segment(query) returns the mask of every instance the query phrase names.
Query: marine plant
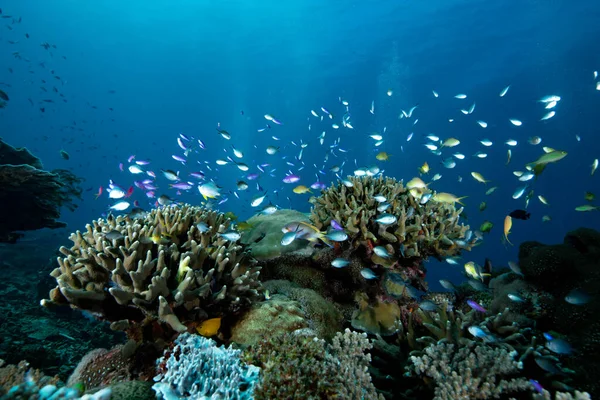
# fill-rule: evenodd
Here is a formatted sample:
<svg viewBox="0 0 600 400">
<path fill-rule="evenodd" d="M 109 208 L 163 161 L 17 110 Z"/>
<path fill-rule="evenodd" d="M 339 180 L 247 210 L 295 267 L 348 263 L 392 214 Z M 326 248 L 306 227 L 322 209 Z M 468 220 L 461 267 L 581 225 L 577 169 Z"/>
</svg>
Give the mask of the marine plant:
<svg viewBox="0 0 600 400">
<path fill-rule="evenodd" d="M 70 235 L 73 246 L 59 248 L 63 256 L 57 258 L 59 266 L 51 273 L 58 285 L 50 291 L 49 299 L 43 300 L 42 305 L 66 305 L 90 312 L 99 319 L 111 322 L 111 328 L 126 331 L 133 338 L 140 339 L 140 335 L 158 335 L 161 330 L 168 335 L 169 331 L 183 332 L 209 317 L 238 313 L 262 297 L 258 276 L 261 268 L 245 258 L 241 246 L 228 239 L 224 233 L 233 228 L 232 222 L 221 213 L 185 204 L 157 208 L 148 213 L 135 216 L 109 216 L 105 219 L 98 219 L 87 225 L 84 232 L 76 231 Z M 143 327 L 154 327 L 148 330 Z"/>
</svg>

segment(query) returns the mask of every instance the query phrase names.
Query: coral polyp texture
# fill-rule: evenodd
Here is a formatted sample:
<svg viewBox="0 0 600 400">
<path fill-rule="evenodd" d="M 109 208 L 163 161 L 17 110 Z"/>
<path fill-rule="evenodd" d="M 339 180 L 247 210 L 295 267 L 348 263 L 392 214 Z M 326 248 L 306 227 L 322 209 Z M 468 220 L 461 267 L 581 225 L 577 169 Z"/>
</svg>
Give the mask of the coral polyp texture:
<svg viewBox="0 0 600 400">
<path fill-rule="evenodd" d="M 474 399 L 504 398 L 510 393 L 533 390 L 528 380 L 519 376 L 522 367 L 520 363 L 515 360 L 516 352 L 510 352 L 503 348 L 495 348 L 472 341 L 467 341 L 460 348 L 455 345 L 441 342 L 427 347 L 424 355 L 418 357 L 412 356 L 410 370 L 418 375 L 430 378 L 435 386 L 435 400 Z"/>
<path fill-rule="evenodd" d="M 158 321 L 178 332 L 184 332 L 191 326 L 211 316 L 236 313 L 250 306 L 253 301 L 262 298 L 261 285 L 258 279 L 260 268 L 245 258 L 241 246 L 223 237 L 223 233 L 233 228 L 233 224 L 224 214 L 198 207 L 183 204 L 157 208 L 136 218 L 109 215 L 108 219 L 99 219 L 87 225 L 84 232 L 77 231 L 69 236 L 74 246 L 59 248 L 63 256 L 57 259 L 59 266 L 51 274 L 59 284 L 50 292 L 50 299 L 41 301 L 43 305 L 69 305 L 73 308 L 90 311 L 98 318 L 112 322 L 111 327 L 117 330 L 124 330 Z"/>
<path fill-rule="evenodd" d="M 218 347 L 214 341 L 200 336 L 186 333 L 179 336 L 175 342 L 175 347 L 166 351 L 164 356 L 158 360 L 158 375 L 155 379 L 154 390 L 165 399 L 186 399 L 193 400 L 212 399 L 235 400 L 253 399 L 254 388 L 260 377 L 260 368 L 244 364 L 240 358 L 241 351 L 222 346 Z"/>
<path fill-rule="evenodd" d="M 371 249 L 373 245 L 386 246 L 389 253 L 397 257 L 425 259 L 430 256 L 447 257 L 459 253 L 461 249 L 470 250 L 472 243 L 464 238 L 470 227 L 459 223 L 460 211 L 455 208 L 453 202 L 437 202 L 429 189 L 410 190 L 404 186 L 402 182 L 388 177 L 351 177 L 324 190 L 321 196 L 310 198 L 313 205 L 311 213 L 311 221 L 317 228 L 322 229 L 329 227 L 333 219 L 345 229 L 355 247 L 364 246 Z M 371 257 L 375 263 L 386 266 L 389 261 L 375 254 Z M 386 221 L 380 219 L 385 213 Z"/>
</svg>

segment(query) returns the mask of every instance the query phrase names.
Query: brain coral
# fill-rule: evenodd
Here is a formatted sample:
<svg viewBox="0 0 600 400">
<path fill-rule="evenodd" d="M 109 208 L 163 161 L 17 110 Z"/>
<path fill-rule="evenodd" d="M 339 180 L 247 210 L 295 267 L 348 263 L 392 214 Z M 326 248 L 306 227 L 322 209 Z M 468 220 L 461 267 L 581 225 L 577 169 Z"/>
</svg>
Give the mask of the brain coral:
<svg viewBox="0 0 600 400">
<path fill-rule="evenodd" d="M 87 225 L 85 233 L 78 231 L 69 236 L 73 243 L 72 248 L 61 247 L 60 251 L 65 256 L 57 258 L 59 266 L 51 274 L 59 284 L 50 293 L 50 299 L 41 301 L 43 305 L 62 304 L 92 312 L 99 318 L 113 322 L 113 329 L 127 330 L 134 325 L 146 325 L 150 322 L 160 321 L 178 332 L 184 332 L 191 323 L 196 323 L 212 315 L 220 315 L 226 312 L 234 313 L 249 306 L 253 301 L 262 297 L 259 276 L 260 268 L 244 259 L 241 246 L 224 238 L 221 234 L 233 228 L 232 222 L 222 214 L 199 207 L 182 204 L 155 209 L 139 218 L 109 215 L 107 219 L 99 219 Z"/>
<path fill-rule="evenodd" d="M 364 246 L 369 249 L 374 245 L 385 246 L 388 252 L 397 257 L 425 259 L 430 256 L 445 257 L 455 255 L 463 249 L 469 250 L 473 244 L 464 238 L 469 227 L 459 223 L 460 210 L 456 209 L 452 203 L 434 201 L 428 188 L 418 192 L 421 196 L 417 198 L 400 182 L 390 177 L 364 177 L 352 177 L 323 191 L 322 196 L 310 198 L 312 204 L 311 221 L 317 228 L 322 229 L 329 227 L 333 219 L 344 228 L 350 237 L 355 247 Z M 392 223 L 379 223 L 375 220 L 384 214 L 395 217 Z M 387 261 L 373 253 L 372 259 L 375 263 L 386 266 Z"/>
</svg>

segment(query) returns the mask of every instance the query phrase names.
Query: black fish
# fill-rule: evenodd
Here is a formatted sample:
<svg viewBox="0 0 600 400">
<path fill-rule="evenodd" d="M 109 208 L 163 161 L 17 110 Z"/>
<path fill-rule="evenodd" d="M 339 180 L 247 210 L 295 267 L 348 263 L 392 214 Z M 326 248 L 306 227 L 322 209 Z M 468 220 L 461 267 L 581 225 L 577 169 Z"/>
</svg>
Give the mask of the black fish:
<svg viewBox="0 0 600 400">
<path fill-rule="evenodd" d="M 511 217 L 516 219 L 527 220 L 530 218 L 530 213 L 524 210 L 517 209 L 517 210 L 512 211 L 509 215 Z"/>
</svg>

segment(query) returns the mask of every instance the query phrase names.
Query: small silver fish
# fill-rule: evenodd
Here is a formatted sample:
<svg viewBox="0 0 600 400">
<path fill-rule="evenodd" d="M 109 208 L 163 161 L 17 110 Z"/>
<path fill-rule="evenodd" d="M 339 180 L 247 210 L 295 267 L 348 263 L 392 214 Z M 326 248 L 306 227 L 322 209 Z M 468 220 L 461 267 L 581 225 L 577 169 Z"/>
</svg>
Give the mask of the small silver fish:
<svg viewBox="0 0 600 400">
<path fill-rule="evenodd" d="M 553 352 L 559 354 L 570 354 L 573 350 L 571 345 L 566 341 L 562 339 L 558 338 L 555 338 L 550 341 L 546 342 L 546 347 Z"/>
<path fill-rule="evenodd" d="M 233 231 L 226 231 L 228 232 L 221 233 L 218 235 L 228 241 L 230 241 L 234 242 L 240 239 L 241 238 L 241 234 L 239 232 Z"/>
<path fill-rule="evenodd" d="M 361 274 L 364 278 L 368 280 L 377 278 L 377 276 L 372 270 L 368 268 L 365 268 L 361 270 Z"/>
<path fill-rule="evenodd" d="M 291 232 L 286 232 L 283 236 L 281 240 L 281 245 L 286 246 L 290 244 L 295 240 L 297 231 L 289 231 Z"/>
<path fill-rule="evenodd" d="M 200 223 L 196 224 L 196 228 L 198 229 L 200 233 L 205 233 L 211 228 L 204 222 L 198 222 Z"/>
<path fill-rule="evenodd" d="M 440 279 L 439 282 L 442 286 L 443 287 L 448 290 L 455 291 L 456 289 L 453 283 L 448 280 L 442 279 Z"/>
<path fill-rule="evenodd" d="M 345 267 L 351 263 L 347 260 L 342 258 L 335 258 L 330 264 L 336 268 L 341 268 Z"/>
<path fill-rule="evenodd" d="M 425 311 L 436 311 L 438 310 L 438 306 L 434 303 L 432 301 L 426 300 L 424 301 L 423 301 L 419 304 L 419 308 Z"/>
<path fill-rule="evenodd" d="M 513 293 L 510 293 L 506 295 L 510 300 L 518 303 L 522 303 L 525 302 L 525 299 L 524 299 L 518 295 Z"/>
<path fill-rule="evenodd" d="M 586 304 L 591 300 L 591 296 L 587 293 L 579 289 L 572 289 L 565 297 L 565 301 L 573 305 L 582 305 Z"/>
<path fill-rule="evenodd" d="M 386 248 L 382 246 L 376 246 L 373 250 L 377 256 L 384 258 L 389 258 L 390 256 L 390 255 Z"/>
<path fill-rule="evenodd" d="M 389 225 L 393 224 L 397 222 L 397 218 L 394 215 L 385 213 L 381 215 L 375 219 L 376 222 L 382 225 Z"/>
<path fill-rule="evenodd" d="M 348 235 L 343 231 L 339 230 L 335 230 L 330 232 L 325 235 L 325 238 L 335 242 L 340 242 L 344 241 L 348 239 Z"/>
</svg>

